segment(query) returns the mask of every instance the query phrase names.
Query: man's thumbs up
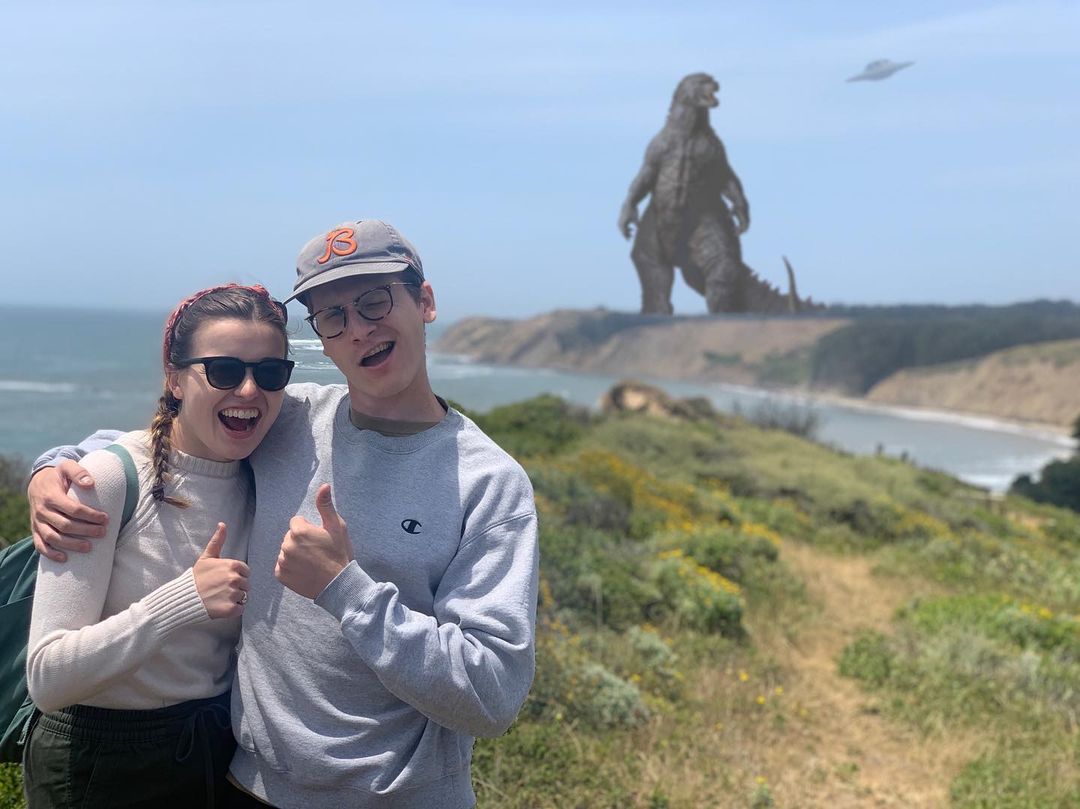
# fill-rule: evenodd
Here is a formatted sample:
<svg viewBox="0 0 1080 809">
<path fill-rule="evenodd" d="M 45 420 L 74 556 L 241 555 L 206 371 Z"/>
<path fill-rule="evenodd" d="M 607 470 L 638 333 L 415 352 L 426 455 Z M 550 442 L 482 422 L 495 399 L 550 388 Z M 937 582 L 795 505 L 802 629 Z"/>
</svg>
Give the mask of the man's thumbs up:
<svg viewBox="0 0 1080 809">
<path fill-rule="evenodd" d="M 211 618 L 233 617 L 242 614 L 249 590 L 249 569 L 246 563 L 235 559 L 220 557 L 226 540 L 227 530 L 225 524 L 219 522 L 212 536 L 193 567 L 196 589 L 207 611 Z"/>
<path fill-rule="evenodd" d="M 333 503 L 330 484 L 323 484 L 317 491 L 315 500 L 316 508 L 320 516 L 323 528 L 330 533 L 346 533 L 346 523 L 339 515 Z"/>
<path fill-rule="evenodd" d="M 330 484 L 323 484 L 315 494 L 315 507 L 320 517 L 321 526 L 316 526 L 303 517 L 296 514 L 290 521 L 289 529 L 284 536 L 275 568 L 275 577 L 294 592 L 311 599 L 316 598 L 326 587 L 355 557 L 345 522 L 338 513 L 333 503 Z"/>
</svg>

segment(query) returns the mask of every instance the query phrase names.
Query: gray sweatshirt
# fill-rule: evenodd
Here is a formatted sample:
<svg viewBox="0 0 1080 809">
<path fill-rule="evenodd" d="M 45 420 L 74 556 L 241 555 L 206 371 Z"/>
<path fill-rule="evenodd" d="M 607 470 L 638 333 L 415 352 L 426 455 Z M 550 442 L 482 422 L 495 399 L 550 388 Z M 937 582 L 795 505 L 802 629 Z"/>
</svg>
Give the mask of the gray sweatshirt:
<svg viewBox="0 0 1080 809">
<path fill-rule="evenodd" d="M 251 460 L 256 479 L 257 509 L 249 547 L 252 592 L 244 614 L 241 650 L 233 693 L 233 727 L 240 746 L 230 771 L 241 785 L 279 807 L 440 807 L 463 809 L 475 803 L 469 774 L 473 736 L 502 734 L 515 718 L 532 682 L 538 557 L 536 513 L 530 483 L 522 468 L 469 420 L 451 408 L 442 423 L 417 435 L 389 437 L 351 425 L 346 386 L 290 385 L 278 420 Z M 335 506 L 347 524 L 356 557 L 314 602 L 285 589 L 272 575 L 281 541 L 295 513 L 320 525 L 313 497 L 323 482 L 331 483 Z"/>
</svg>

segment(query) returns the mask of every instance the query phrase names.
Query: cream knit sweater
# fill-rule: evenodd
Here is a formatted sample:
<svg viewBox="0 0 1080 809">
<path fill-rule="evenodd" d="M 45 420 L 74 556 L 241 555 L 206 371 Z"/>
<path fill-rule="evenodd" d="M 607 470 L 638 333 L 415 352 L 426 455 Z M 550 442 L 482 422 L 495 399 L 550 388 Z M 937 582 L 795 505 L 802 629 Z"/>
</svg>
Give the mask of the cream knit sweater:
<svg viewBox="0 0 1080 809">
<path fill-rule="evenodd" d="M 138 472 L 140 493 L 137 507 L 128 525 L 117 536 L 127 487 L 121 461 L 108 451 L 92 452 L 81 461 L 97 483 L 88 493 L 74 486 L 69 496 L 109 513 L 108 533 L 87 553 L 69 553 L 66 564 L 40 558 L 27 657 L 28 687 L 34 702 L 45 712 L 78 703 L 114 709 L 151 709 L 224 693 L 231 685 L 240 618 L 211 620 L 195 587 L 192 567 L 204 549 L 219 521 L 226 523 L 228 534 L 222 555 L 245 560 L 255 495 L 241 462 L 218 463 L 175 452 L 171 456 L 172 483 L 168 491 L 190 503 L 187 509 L 155 502 L 150 495 L 152 472 L 147 431 L 136 431 L 117 440 L 129 450 Z"/>
</svg>

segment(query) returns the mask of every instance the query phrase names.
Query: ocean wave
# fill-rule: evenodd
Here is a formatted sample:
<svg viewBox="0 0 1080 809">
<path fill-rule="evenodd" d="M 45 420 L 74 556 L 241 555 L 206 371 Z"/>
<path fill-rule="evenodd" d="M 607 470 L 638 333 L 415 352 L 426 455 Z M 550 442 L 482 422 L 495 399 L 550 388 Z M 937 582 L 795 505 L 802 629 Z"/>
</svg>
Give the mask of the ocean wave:
<svg viewBox="0 0 1080 809">
<path fill-rule="evenodd" d="M 560 372 L 552 369 L 497 365 L 478 362 L 473 358 L 460 355 L 428 352 L 428 365 L 429 375 L 434 379 L 462 379 L 476 377 L 486 377 L 496 375 L 506 378 L 556 377 Z"/>
<path fill-rule="evenodd" d="M 325 359 L 312 359 L 306 360 L 296 359 L 296 370 L 321 371 L 331 369 L 336 369 L 331 360 Z"/>
<path fill-rule="evenodd" d="M 0 392 L 27 393 L 73 393 L 78 389 L 76 385 L 69 383 L 53 383 L 24 380 L 0 379 Z"/>
</svg>

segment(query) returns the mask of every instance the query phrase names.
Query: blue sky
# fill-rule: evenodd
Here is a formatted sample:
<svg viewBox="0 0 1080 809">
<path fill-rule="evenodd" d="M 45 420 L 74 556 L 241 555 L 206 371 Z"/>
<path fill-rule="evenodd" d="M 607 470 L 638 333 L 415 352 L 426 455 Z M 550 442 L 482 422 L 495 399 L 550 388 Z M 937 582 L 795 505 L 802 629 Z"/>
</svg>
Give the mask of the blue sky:
<svg viewBox="0 0 1080 809">
<path fill-rule="evenodd" d="M 707 71 L 720 79 L 720 106 L 711 117 L 750 200 L 752 227 L 742 240 L 746 261 L 771 282 L 783 281 L 782 253 L 792 259 L 802 293 L 835 303 L 1004 303 L 1041 297 L 1080 299 L 1080 5 L 1076 2 L 956 3 L 759 2 L 465 3 L 185 2 L 6 2 L 0 10 L 0 251 L 6 302 L 164 309 L 189 291 L 227 279 L 262 282 L 281 295 L 291 289 L 295 255 L 307 238 L 345 219 L 382 216 L 418 245 L 446 321 L 478 313 L 520 317 L 561 307 L 638 309 L 639 287 L 615 218 L 649 140 L 663 124 L 673 87 L 688 72 Z M 876 57 L 917 62 L 884 82 L 845 83 L 844 79 Z M 705 303 L 678 282 L 675 301 L 679 313 L 703 313 Z"/>
</svg>

